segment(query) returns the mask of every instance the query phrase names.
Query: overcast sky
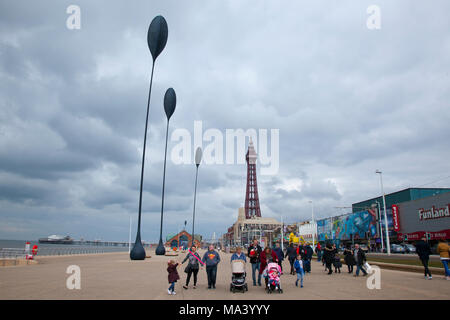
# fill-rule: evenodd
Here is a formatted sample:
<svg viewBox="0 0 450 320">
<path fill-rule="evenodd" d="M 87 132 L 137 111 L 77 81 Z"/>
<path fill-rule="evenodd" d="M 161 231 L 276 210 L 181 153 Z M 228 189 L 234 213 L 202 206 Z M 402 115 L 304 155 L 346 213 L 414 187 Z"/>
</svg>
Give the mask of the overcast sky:
<svg viewBox="0 0 450 320">
<path fill-rule="evenodd" d="M 194 120 L 203 121 L 203 129 L 216 128 L 225 134 L 226 129 L 279 129 L 279 172 L 275 175 L 258 175 L 261 212 L 264 217 L 283 217 L 286 222 L 302 221 L 310 218 L 312 200 L 317 218 L 346 213 L 348 209 L 337 209 L 381 194 L 377 169 L 381 169 L 386 193 L 414 186 L 449 187 L 450 179 L 427 183 L 450 176 L 450 88 L 450 3 L 446 1 L 314 1 L 286 0 L 80 1 L 8 1 L 0 2 L 0 239 L 35 239 L 53 234 L 68 234 L 75 238 L 115 240 L 127 240 L 130 214 L 133 219 L 133 240 L 135 236 L 138 207 L 140 170 L 151 57 L 146 43 L 148 26 L 156 15 L 164 15 L 169 27 L 168 43 L 156 63 L 148 134 L 143 203 L 142 238 L 151 242 L 159 239 L 159 232 L 165 125 L 163 98 L 166 88 L 173 87 L 177 94 L 177 108 L 170 122 L 170 133 L 183 127 L 193 134 Z M 234 222 L 245 198 L 246 164 L 200 165 L 200 167 L 197 199 L 196 230 L 208 239 L 214 231 L 218 237 Z M 171 160 L 167 163 L 165 216 L 163 235 L 176 232 L 187 219 L 191 230 L 195 165 L 175 165 Z M 81 30 L 68 30 L 66 9 L 73 3 L 81 8 Z M 366 22 L 370 15 L 365 11 L 373 3 L 381 9 L 381 29 L 368 29 Z M 175 143 L 169 143 L 169 157 Z"/>
</svg>

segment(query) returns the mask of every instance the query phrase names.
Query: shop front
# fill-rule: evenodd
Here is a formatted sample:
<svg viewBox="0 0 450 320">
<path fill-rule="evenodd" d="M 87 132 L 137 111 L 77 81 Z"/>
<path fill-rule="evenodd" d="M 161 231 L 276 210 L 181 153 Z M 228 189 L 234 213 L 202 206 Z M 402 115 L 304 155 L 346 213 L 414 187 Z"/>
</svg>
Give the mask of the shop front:
<svg viewBox="0 0 450 320">
<path fill-rule="evenodd" d="M 450 239 L 450 192 L 399 204 L 393 207 L 394 212 L 398 209 L 398 219 L 399 231 L 397 235 L 397 240 L 400 241 L 408 241 L 406 242 L 416 241 L 424 237 L 431 241 L 436 241 L 443 238 L 446 239 Z"/>
</svg>

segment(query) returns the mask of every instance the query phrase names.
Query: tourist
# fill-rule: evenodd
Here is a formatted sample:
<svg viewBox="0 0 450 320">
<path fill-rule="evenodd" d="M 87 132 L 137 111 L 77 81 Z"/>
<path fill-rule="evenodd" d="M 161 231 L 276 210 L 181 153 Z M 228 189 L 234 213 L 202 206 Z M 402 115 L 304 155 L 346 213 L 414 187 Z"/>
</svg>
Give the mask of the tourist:
<svg viewBox="0 0 450 320">
<path fill-rule="evenodd" d="M 445 278 L 446 280 L 450 280 L 450 272 L 448 264 L 449 262 L 449 252 L 450 248 L 446 239 L 442 237 L 437 247 L 437 252 L 440 256 L 440 259 L 444 267 L 445 271 Z"/>
<path fill-rule="evenodd" d="M 288 257 L 289 262 L 291 267 L 290 274 L 296 275 L 295 274 L 294 266 L 294 262 L 297 256 L 297 251 L 293 243 L 290 243 L 286 251 L 285 257 Z"/>
<path fill-rule="evenodd" d="M 318 242 L 315 250 L 317 255 L 317 261 L 320 262 L 321 262 L 322 254 L 322 250 L 320 242 Z"/>
<path fill-rule="evenodd" d="M 248 256 L 250 260 L 250 262 L 252 266 L 252 273 L 253 285 L 256 286 L 256 271 L 258 271 L 258 285 L 261 286 L 261 274 L 259 270 L 260 270 L 260 255 L 263 249 L 259 246 L 258 241 L 259 240 L 254 239 L 252 244 L 248 249 Z"/>
<path fill-rule="evenodd" d="M 236 251 L 231 257 L 231 261 L 236 260 L 244 260 L 242 261 L 246 262 L 246 258 L 244 254 L 242 252 L 242 248 L 237 246 Z"/>
<path fill-rule="evenodd" d="M 364 252 L 360 249 L 359 244 L 355 244 L 355 248 L 353 252 L 353 255 L 356 262 L 357 269 L 356 270 L 356 274 L 353 276 L 358 277 L 359 275 L 359 271 L 362 270 L 364 276 L 367 276 L 367 272 L 366 271 L 363 267 L 364 262 L 366 261 L 366 257 Z"/>
<path fill-rule="evenodd" d="M 175 289 L 175 283 L 180 278 L 176 269 L 179 264 L 177 263 L 173 260 L 169 260 L 168 263 L 168 269 L 167 267 L 168 275 L 168 281 L 170 284 L 169 288 L 168 289 L 168 294 L 170 295 L 174 295 L 176 294 Z"/>
<path fill-rule="evenodd" d="M 216 283 L 217 270 L 217 266 L 220 261 L 220 257 L 217 251 L 214 250 L 214 245 L 209 245 L 208 251 L 206 251 L 204 255 L 202 260 L 206 265 L 206 270 L 208 281 L 208 289 L 216 289 L 215 285 Z"/>
<path fill-rule="evenodd" d="M 297 279 L 295 283 L 296 286 L 298 286 L 298 281 L 301 280 L 300 287 L 303 288 L 303 283 L 304 273 L 303 262 L 300 255 L 298 255 L 295 262 L 294 263 L 294 267 L 297 275 Z"/>
<path fill-rule="evenodd" d="M 332 243 L 327 243 L 324 249 L 324 251 L 323 258 L 326 266 L 325 269 L 329 271 L 328 274 L 331 275 L 333 271 L 332 270 L 332 264 L 334 261 L 335 250 L 333 248 L 331 244 Z"/>
<path fill-rule="evenodd" d="M 352 253 L 351 246 L 349 245 L 347 245 L 343 252 L 344 256 L 344 261 L 346 264 L 348 269 L 348 273 L 353 273 L 353 267 L 356 263 L 356 262 Z"/>
<path fill-rule="evenodd" d="M 260 260 L 260 273 L 261 275 L 264 271 L 268 263 L 274 262 L 278 263 L 278 259 L 276 255 L 270 247 L 266 247 L 262 253 L 261 251 Z M 267 289 L 268 281 L 267 277 L 265 277 L 265 278 L 265 286 Z"/>
<path fill-rule="evenodd" d="M 424 275 L 425 279 L 431 280 L 432 276 L 428 266 L 429 257 L 431 253 L 431 249 L 429 245 L 426 241 L 426 237 L 422 237 L 416 244 L 416 252 L 418 255 L 424 267 Z"/>
<path fill-rule="evenodd" d="M 199 269 L 199 263 L 202 263 L 200 257 L 196 251 L 196 247 L 192 245 L 189 252 L 186 256 L 182 262 L 182 264 L 187 260 L 188 260 L 188 264 L 186 268 L 185 267 L 185 271 L 187 274 L 186 283 L 183 287 L 184 289 L 188 289 L 188 287 L 192 273 L 193 275 L 193 280 L 194 282 L 193 289 L 196 289 L 197 280 L 197 276 Z"/>
<path fill-rule="evenodd" d="M 342 266 L 341 259 L 337 250 L 336 249 L 333 264 L 333 265 L 335 269 L 335 273 L 341 273 L 340 267 L 341 268 Z"/>
<path fill-rule="evenodd" d="M 277 257 L 279 266 L 281 266 L 280 267 L 282 271 L 282 262 L 284 259 L 284 254 L 281 248 L 279 243 L 276 243 L 275 249 L 273 250 L 275 253 Z"/>
<path fill-rule="evenodd" d="M 304 257 L 303 255 L 304 265 L 304 270 L 306 273 L 310 273 L 311 271 L 311 262 L 313 254 L 313 250 L 311 247 L 309 242 L 303 247 Z"/>
</svg>

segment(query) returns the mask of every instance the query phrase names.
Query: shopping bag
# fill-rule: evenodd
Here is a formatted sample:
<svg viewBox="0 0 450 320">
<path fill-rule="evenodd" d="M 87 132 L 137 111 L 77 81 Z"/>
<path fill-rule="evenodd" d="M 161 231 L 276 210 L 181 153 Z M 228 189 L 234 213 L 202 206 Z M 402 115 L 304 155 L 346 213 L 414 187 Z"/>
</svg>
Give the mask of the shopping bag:
<svg viewBox="0 0 450 320">
<path fill-rule="evenodd" d="M 371 271 L 372 267 L 366 262 L 365 261 L 364 266 L 365 270 L 369 273 L 371 273 Z"/>
</svg>

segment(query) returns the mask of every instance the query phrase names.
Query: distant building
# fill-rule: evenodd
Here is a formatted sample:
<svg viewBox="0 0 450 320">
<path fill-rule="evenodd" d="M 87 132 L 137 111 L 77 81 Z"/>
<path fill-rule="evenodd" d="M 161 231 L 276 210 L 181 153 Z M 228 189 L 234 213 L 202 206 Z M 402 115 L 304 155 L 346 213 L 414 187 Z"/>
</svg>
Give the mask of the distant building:
<svg viewBox="0 0 450 320">
<path fill-rule="evenodd" d="M 263 246 L 272 245 L 274 237 L 274 231 L 281 228 L 282 223 L 273 218 L 254 217 L 246 220 L 245 213 L 245 208 L 239 208 L 237 221 L 229 228 L 227 234 L 222 238 L 226 245 L 235 246 L 249 244 L 253 239 L 257 239 Z"/>
<path fill-rule="evenodd" d="M 178 233 L 167 236 L 165 246 L 173 248 L 174 247 L 187 247 L 191 245 L 192 238 L 191 234 L 190 234 L 184 230 Z M 202 237 L 201 235 L 196 234 L 194 238 L 194 244 L 198 247 L 201 245 Z"/>
<path fill-rule="evenodd" d="M 314 237 L 314 242 L 316 243 L 318 238 L 317 237 L 317 222 L 306 221 L 304 222 L 298 223 L 298 236 L 300 239 L 300 241 L 303 241 L 312 243 Z"/>
</svg>

